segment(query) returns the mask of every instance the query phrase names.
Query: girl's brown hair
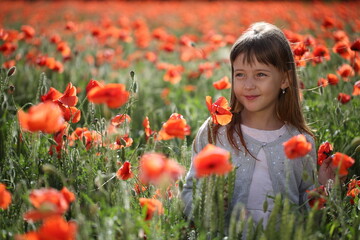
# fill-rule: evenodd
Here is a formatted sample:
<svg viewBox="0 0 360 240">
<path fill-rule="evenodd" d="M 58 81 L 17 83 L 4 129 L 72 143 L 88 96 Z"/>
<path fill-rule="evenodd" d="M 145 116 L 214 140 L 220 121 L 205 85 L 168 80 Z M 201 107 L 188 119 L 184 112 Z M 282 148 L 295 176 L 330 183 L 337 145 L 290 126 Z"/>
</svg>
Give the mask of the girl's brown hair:
<svg viewBox="0 0 360 240">
<path fill-rule="evenodd" d="M 238 145 L 234 136 L 236 134 L 240 137 L 241 143 L 245 148 L 246 152 L 250 153 L 247 149 L 240 126 L 241 120 L 240 113 L 243 108 L 242 104 L 237 100 L 233 89 L 234 73 L 233 65 L 235 60 L 240 54 L 244 55 L 244 63 L 252 65 L 256 60 L 261 63 L 274 66 L 280 71 L 288 75 L 289 86 L 284 94 L 279 88 L 279 94 L 278 101 L 276 105 L 276 114 L 280 121 L 285 122 L 297 128 L 300 132 L 304 132 L 314 136 L 310 129 L 306 124 L 302 111 L 300 99 L 298 78 L 296 72 L 296 66 L 290 44 L 281 30 L 275 26 L 271 24 L 263 22 L 259 22 L 250 26 L 237 40 L 231 49 L 230 58 L 232 74 L 232 84 L 230 101 L 230 105 L 233 116 L 232 120 L 227 126 L 227 137 L 232 146 L 236 149 L 240 150 L 240 146 Z M 209 142 L 213 142 L 210 136 L 216 136 L 220 126 L 212 124 L 209 136 Z"/>
</svg>

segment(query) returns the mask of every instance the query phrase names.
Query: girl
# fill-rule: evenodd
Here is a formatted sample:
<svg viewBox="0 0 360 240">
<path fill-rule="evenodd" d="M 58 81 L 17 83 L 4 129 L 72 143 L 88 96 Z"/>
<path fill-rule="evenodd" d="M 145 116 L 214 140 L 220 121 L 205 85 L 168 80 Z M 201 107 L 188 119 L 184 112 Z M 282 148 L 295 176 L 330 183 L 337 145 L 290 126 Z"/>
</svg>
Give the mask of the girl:
<svg viewBox="0 0 360 240">
<path fill-rule="evenodd" d="M 233 115 L 232 121 L 226 126 L 215 125 L 211 123 L 210 129 L 208 119 L 200 128 L 193 144 L 193 157 L 197 154 L 209 143 L 215 144 L 231 153 L 233 165 L 237 166 L 234 195 L 231 201 L 229 212 L 237 204 L 242 203 L 256 223 L 262 218 L 265 225 L 273 207 L 272 199 L 267 199 L 267 195 L 274 196 L 279 193 L 284 194 L 294 203 L 300 205 L 306 203 L 307 199 L 306 190 L 313 188 L 314 180 L 310 177 L 304 180 L 304 172 L 309 176 L 313 176 L 313 167 L 316 162 L 316 154 L 313 134 L 306 123 L 302 112 L 295 64 L 290 44 L 280 29 L 268 23 L 261 22 L 251 25 L 236 42 L 231 49 L 230 58 L 232 73 L 232 83 L 230 104 Z M 286 158 L 282 144 L 294 136 L 304 134 L 313 147 L 310 154 L 313 164 L 309 164 L 309 158 L 304 158 L 288 161 L 291 176 L 286 181 L 285 164 Z M 193 178 L 196 174 L 192 163 L 182 193 L 182 198 L 185 204 L 185 213 L 189 216 L 191 211 Z M 330 166 L 331 159 L 327 159 L 319 172 L 319 180 L 321 184 L 326 183 L 328 179 L 333 178 L 334 174 Z M 263 204 L 266 199 L 268 203 L 268 211 L 264 213 Z M 210 135 L 215 136 L 213 143 Z"/>
</svg>

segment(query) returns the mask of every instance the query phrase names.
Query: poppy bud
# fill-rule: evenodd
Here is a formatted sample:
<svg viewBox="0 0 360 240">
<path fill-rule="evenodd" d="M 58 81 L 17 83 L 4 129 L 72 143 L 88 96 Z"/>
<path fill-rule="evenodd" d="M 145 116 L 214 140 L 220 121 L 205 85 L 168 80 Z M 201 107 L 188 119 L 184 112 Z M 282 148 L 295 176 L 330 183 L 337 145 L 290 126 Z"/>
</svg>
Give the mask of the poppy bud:
<svg viewBox="0 0 360 240">
<path fill-rule="evenodd" d="M 10 84 L 8 91 L 9 94 L 12 94 L 15 90 L 15 86 L 11 85 Z"/>
<path fill-rule="evenodd" d="M 7 73 L 7 77 L 10 77 L 15 74 L 16 70 L 16 67 L 14 66 L 10 68 Z"/>
<path fill-rule="evenodd" d="M 132 71 L 130 73 L 131 78 L 133 79 L 135 75 L 135 73 L 136 72 Z"/>
<path fill-rule="evenodd" d="M 133 92 L 136 93 L 137 93 L 138 89 L 138 85 L 137 82 L 134 82 L 134 87 Z"/>
</svg>

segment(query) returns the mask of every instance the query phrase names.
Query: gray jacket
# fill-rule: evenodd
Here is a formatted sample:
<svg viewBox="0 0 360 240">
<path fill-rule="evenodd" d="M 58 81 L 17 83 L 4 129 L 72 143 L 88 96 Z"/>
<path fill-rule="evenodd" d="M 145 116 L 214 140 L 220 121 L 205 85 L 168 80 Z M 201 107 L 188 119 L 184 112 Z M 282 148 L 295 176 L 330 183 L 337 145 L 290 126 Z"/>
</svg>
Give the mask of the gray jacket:
<svg viewBox="0 0 360 240">
<path fill-rule="evenodd" d="M 287 141 L 292 137 L 301 134 L 294 126 L 286 125 L 287 129 L 285 133 L 273 142 L 266 143 L 260 142 L 250 136 L 243 134 L 246 145 L 253 156 L 256 156 L 262 147 L 265 153 L 273 188 L 275 194 L 281 193 L 288 197 L 290 201 L 298 205 L 301 205 L 306 202 L 307 198 L 306 190 L 314 188 L 314 174 L 316 171 L 316 151 L 313 138 L 309 134 L 304 134 L 307 139 L 312 145 L 312 149 L 308 156 L 290 160 L 286 158 L 284 151 L 283 143 Z M 237 168 L 236 173 L 235 187 L 233 196 L 229 210 L 233 209 L 235 205 L 239 202 L 246 205 L 248 198 L 250 186 L 255 167 L 256 160 L 248 154 L 244 154 L 243 148 L 241 152 L 232 147 L 227 138 L 226 133 L 226 127 L 223 126 L 219 128 L 216 145 L 230 152 L 233 164 Z M 188 217 L 191 211 L 193 178 L 195 177 L 195 170 L 192 161 L 181 196 L 185 206 L 184 212 Z M 208 121 L 204 121 L 206 122 L 201 126 L 193 143 L 192 160 L 208 143 Z M 290 169 L 289 179 L 286 181 L 285 168 Z M 240 146 L 240 138 L 236 136 L 237 140 Z M 306 172 L 307 178 L 303 177 Z"/>
</svg>

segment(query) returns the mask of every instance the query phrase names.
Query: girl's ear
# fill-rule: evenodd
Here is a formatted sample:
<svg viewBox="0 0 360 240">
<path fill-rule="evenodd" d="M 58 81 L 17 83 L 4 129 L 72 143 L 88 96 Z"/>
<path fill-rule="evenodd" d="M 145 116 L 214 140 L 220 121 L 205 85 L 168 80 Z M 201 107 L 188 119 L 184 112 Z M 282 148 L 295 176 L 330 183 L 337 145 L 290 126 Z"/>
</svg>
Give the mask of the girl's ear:
<svg viewBox="0 0 360 240">
<path fill-rule="evenodd" d="M 285 89 L 289 87 L 290 83 L 291 70 L 288 71 L 284 73 L 284 77 L 281 84 L 281 89 Z"/>
</svg>

